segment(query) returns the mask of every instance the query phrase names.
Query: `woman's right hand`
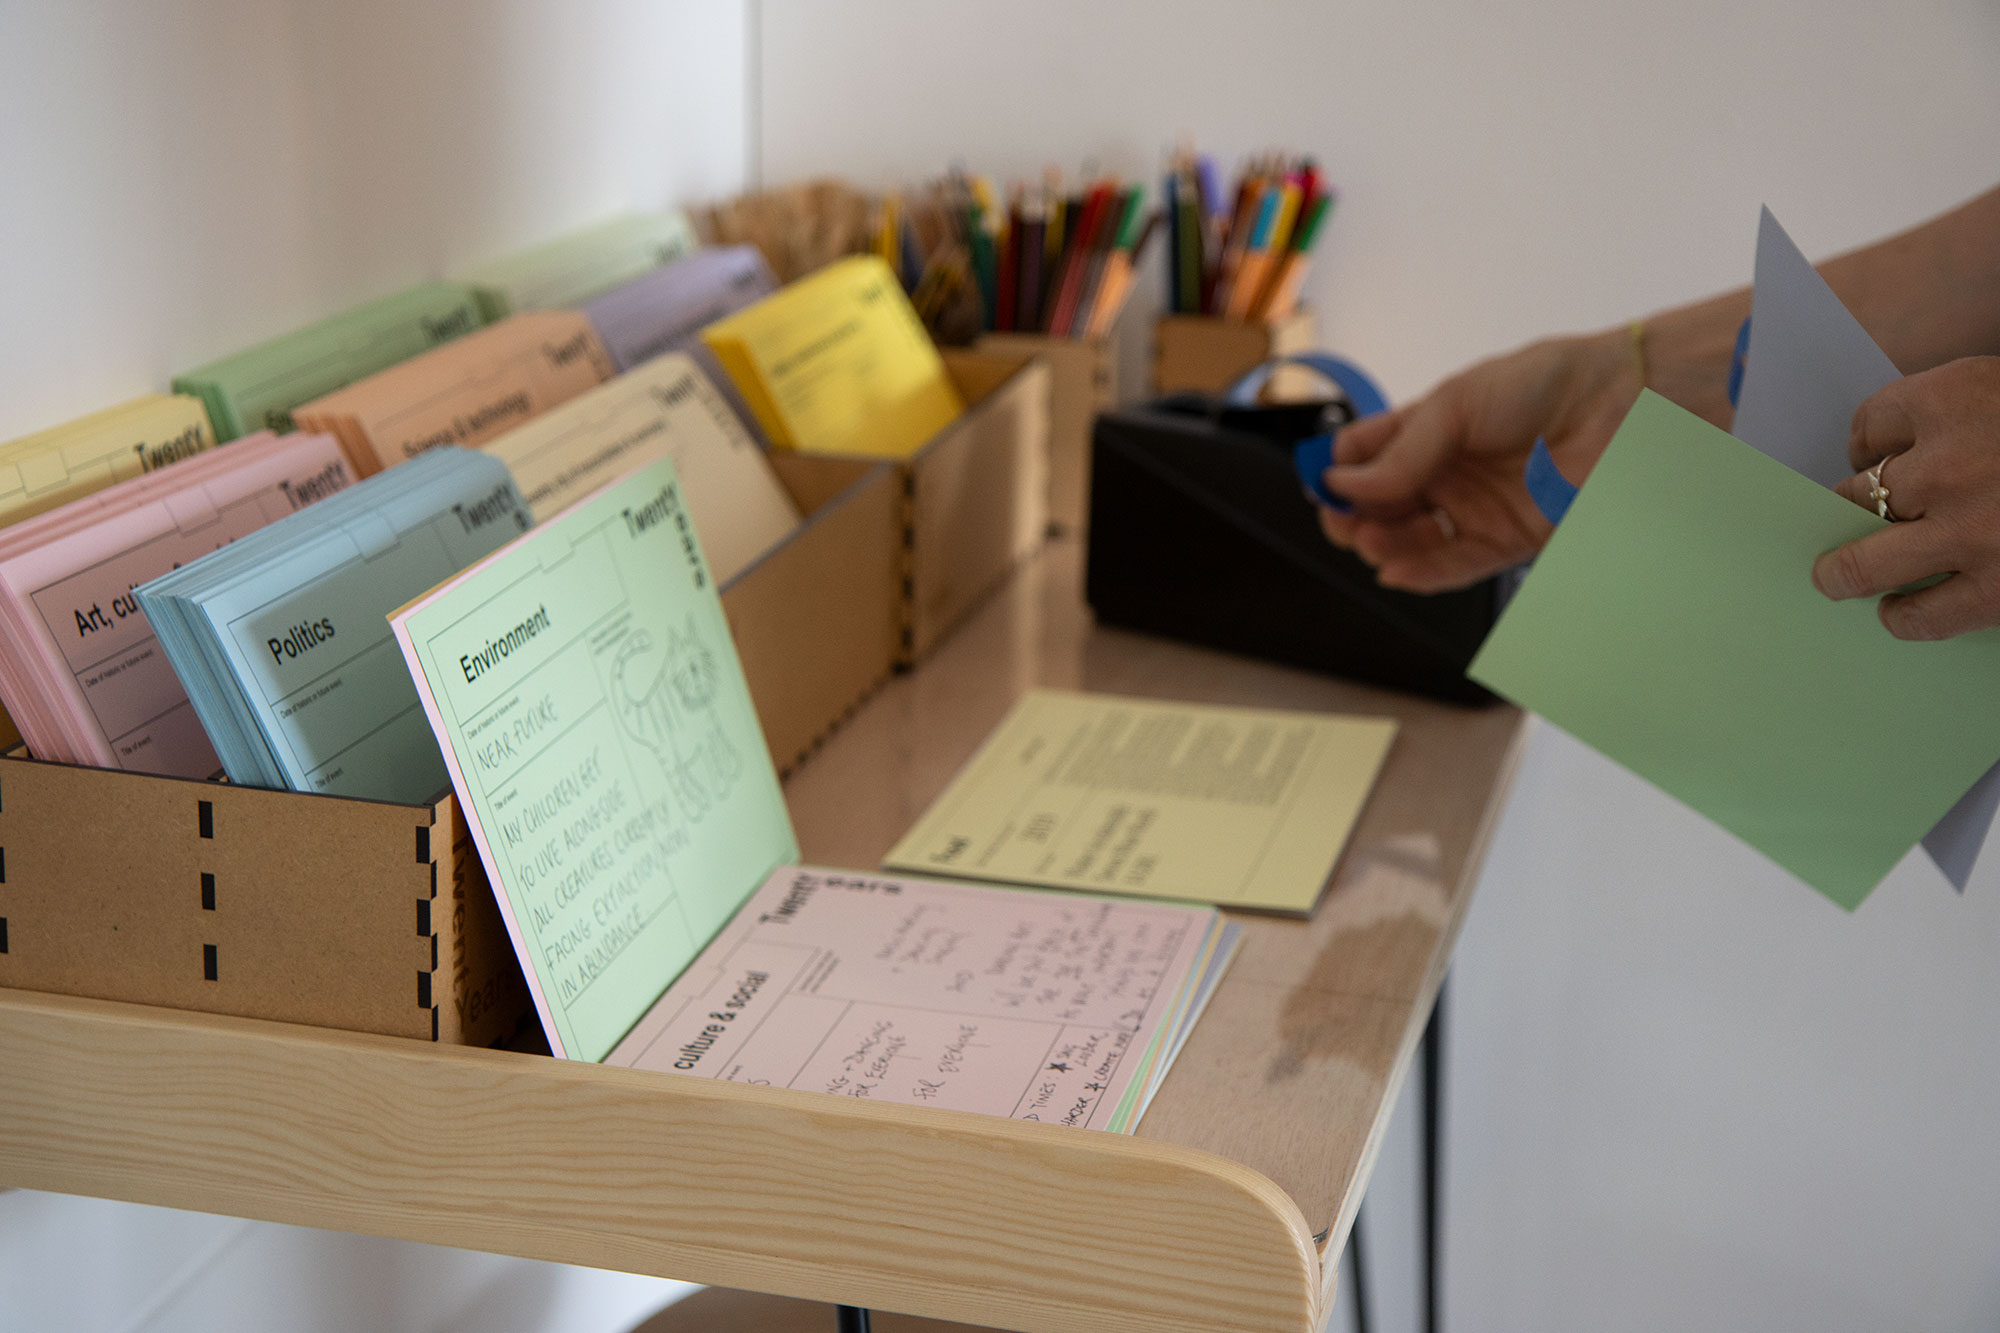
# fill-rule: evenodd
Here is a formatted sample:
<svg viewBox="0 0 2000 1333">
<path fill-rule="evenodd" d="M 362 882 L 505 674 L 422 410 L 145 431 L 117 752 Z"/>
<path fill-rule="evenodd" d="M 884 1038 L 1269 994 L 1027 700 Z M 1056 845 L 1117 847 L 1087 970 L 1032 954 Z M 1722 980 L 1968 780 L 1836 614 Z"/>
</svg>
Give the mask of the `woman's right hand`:
<svg viewBox="0 0 2000 1333">
<path fill-rule="evenodd" d="M 1533 444 L 1542 437 L 1563 476 L 1580 483 L 1599 457 L 1644 384 L 1632 333 L 1621 327 L 1604 333 L 1542 341 L 1472 366 L 1405 408 L 1349 424 L 1335 438 L 1334 466 L 1325 473 L 1327 489 L 1354 502 L 1350 515 L 1321 507 L 1321 523 L 1329 539 L 1372 565 L 1384 586 L 1420 592 L 1438 592 L 1467 585 L 1532 558 L 1553 530 L 1526 492 L 1523 475 Z"/>
</svg>

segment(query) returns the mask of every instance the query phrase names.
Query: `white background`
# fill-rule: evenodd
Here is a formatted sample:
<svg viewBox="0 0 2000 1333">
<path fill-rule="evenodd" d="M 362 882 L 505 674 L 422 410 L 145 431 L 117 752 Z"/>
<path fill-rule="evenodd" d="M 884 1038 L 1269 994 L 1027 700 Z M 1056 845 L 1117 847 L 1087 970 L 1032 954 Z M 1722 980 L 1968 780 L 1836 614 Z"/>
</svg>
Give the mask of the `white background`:
<svg viewBox="0 0 2000 1333">
<path fill-rule="evenodd" d="M 1089 163 L 1150 177 L 1179 133 L 1226 159 L 1272 144 L 1313 151 L 1343 190 L 1309 289 L 1325 339 L 1407 398 L 1466 360 L 1550 331 L 1595 327 L 1747 280 L 1760 203 L 1816 258 L 1924 218 L 2000 177 L 2000 13 L 1989 3 L 1520 3 L 867 3 L 235 2 L 0 3 L 0 438 L 162 387 L 173 371 L 444 269 L 611 213 L 832 171 L 873 187 L 908 182 L 958 160 L 1003 178 Z M 1960 898 L 1914 857 L 1850 918 L 1613 766 L 1546 728 L 1532 745 L 1458 956 L 1450 1011 L 1447 1327 L 1463 1331 L 1992 1329 L 2000 1315 L 2000 855 Z M 659 1285 L 443 1251 L 15 1192 L 0 1198 L 0 1329 L 616 1329 L 666 1297 Z M 1410 1126 L 1402 1115 L 1370 1202 L 1382 1329 L 1410 1328 Z M 1862 698 L 1827 725 L 1895 732 Z"/>
</svg>

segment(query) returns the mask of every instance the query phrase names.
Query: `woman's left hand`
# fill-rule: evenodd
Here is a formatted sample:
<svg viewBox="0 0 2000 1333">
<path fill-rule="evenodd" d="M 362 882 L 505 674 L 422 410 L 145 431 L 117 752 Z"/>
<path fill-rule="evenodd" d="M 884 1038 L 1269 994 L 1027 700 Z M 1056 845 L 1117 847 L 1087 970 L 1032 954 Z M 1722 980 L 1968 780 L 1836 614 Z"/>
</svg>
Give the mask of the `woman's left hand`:
<svg viewBox="0 0 2000 1333">
<path fill-rule="evenodd" d="M 1897 381 L 1870 397 L 1855 411 L 1848 450 L 1857 474 L 1836 488 L 1839 494 L 1876 513 L 1880 488 L 1892 525 L 1820 555 L 1812 569 L 1813 584 L 1829 598 L 1880 597 L 1878 616 L 1893 635 L 1906 640 L 1938 640 L 2000 625 L 2000 356 L 1965 358 Z M 1915 592 L 1895 591 L 1941 575 L 1942 580 Z"/>
</svg>

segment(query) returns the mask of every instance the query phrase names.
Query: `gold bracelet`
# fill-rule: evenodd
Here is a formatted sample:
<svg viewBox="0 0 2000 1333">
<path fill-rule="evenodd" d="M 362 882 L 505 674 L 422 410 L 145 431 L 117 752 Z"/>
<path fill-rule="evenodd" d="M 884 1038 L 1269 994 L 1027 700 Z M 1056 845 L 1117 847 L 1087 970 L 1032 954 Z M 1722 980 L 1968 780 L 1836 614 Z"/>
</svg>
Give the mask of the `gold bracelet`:
<svg viewBox="0 0 2000 1333">
<path fill-rule="evenodd" d="M 1645 349 L 1645 331 L 1644 320 L 1634 319 L 1627 325 L 1635 366 L 1641 387 L 1645 388 L 1647 381 L 1647 363 Z"/>
</svg>

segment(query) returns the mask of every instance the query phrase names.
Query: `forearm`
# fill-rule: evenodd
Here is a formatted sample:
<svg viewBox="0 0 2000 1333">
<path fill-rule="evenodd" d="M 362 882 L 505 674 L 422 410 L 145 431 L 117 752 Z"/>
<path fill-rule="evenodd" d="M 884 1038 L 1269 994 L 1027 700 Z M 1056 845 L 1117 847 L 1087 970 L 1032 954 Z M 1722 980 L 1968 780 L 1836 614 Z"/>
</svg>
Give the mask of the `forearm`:
<svg viewBox="0 0 2000 1333">
<path fill-rule="evenodd" d="M 1965 356 L 2000 353 L 2000 186 L 1907 231 L 1818 265 L 1823 277 L 1901 371 L 1909 375 Z"/>
<path fill-rule="evenodd" d="M 1818 265 L 1821 275 L 1900 370 L 1910 374 L 1970 355 L 2000 353 L 2000 187 L 1902 233 Z M 1643 321 L 1647 387 L 1716 424 L 1728 427 L 1733 413 L 1727 399 L 1728 376 L 1738 328 L 1751 311 L 1751 290 L 1747 286 L 1703 301 L 1653 314 Z"/>
<path fill-rule="evenodd" d="M 1751 289 L 1744 287 L 1706 300 L 1654 314 L 1643 321 L 1646 386 L 1680 406 L 1725 429 L 1731 425 L 1733 410 L 1728 398 L 1728 382 L 1738 331 L 1751 310 Z"/>
</svg>

